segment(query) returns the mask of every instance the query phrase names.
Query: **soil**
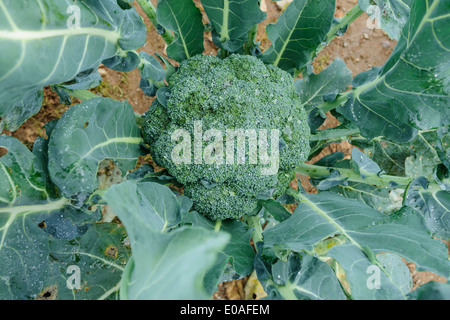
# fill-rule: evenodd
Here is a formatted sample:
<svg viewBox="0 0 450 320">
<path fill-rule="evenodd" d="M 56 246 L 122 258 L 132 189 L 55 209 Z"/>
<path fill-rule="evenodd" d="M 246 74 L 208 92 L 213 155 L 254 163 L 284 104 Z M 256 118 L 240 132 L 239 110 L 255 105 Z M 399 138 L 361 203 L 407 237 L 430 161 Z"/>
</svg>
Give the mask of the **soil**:
<svg viewBox="0 0 450 320">
<path fill-rule="evenodd" d="M 327 67 L 335 58 L 339 57 L 344 60 L 347 66 L 355 75 L 372 67 L 383 65 L 394 49 L 396 41 L 390 39 L 382 30 L 376 29 L 371 30 L 367 27 L 368 15 L 363 14 L 351 24 L 344 36 L 337 37 L 314 59 L 314 71 L 319 72 Z M 145 96 L 139 88 L 140 76 L 137 69 L 128 73 L 119 72 L 100 66 L 99 71 L 104 81 L 99 87 L 91 90 L 100 95 L 118 100 L 127 100 L 133 107 L 134 111 L 141 114 L 147 111 L 154 98 Z M 16 137 L 31 149 L 36 137 L 45 135 L 44 124 L 51 120 L 59 118 L 70 106 L 60 104 L 58 96 L 47 87 L 45 93 L 43 106 L 39 113 L 32 117 L 15 132 L 4 131 L 3 133 Z M 259 293 L 261 288 L 249 288 L 248 276 L 243 279 L 222 283 L 213 298 L 222 300 L 239 299 L 245 299 L 249 297 L 248 289 Z M 267 12 L 267 19 L 258 26 L 257 40 L 261 42 L 261 50 L 267 49 L 271 44 L 265 32 L 266 25 L 275 22 L 282 11 L 275 2 L 268 0 L 262 0 L 262 9 Z M 143 50 L 150 54 L 158 53 L 166 57 L 166 45 L 139 6 L 135 2 L 135 6 L 144 19 L 148 29 L 148 35 L 146 45 L 138 51 Z M 314 162 L 327 154 L 338 151 L 342 152 L 349 156 L 353 147 L 347 142 L 331 144 L 310 162 Z M 446 281 L 430 273 L 416 272 L 413 264 L 408 264 L 412 272 L 415 286 L 426 283 L 431 280 Z M 359 0 L 337 0 L 337 8 L 335 16 L 341 19 Z M 218 52 L 213 44 L 210 33 L 206 33 L 204 43 L 205 49 L 204 53 L 213 55 Z M 333 127 L 340 123 L 328 113 L 328 117 L 321 129 Z M 311 193 L 315 190 L 309 186 L 306 177 L 300 178 Z M 202 11 L 205 25 L 207 22 L 206 15 Z M 250 299 L 258 296 L 250 293 Z M 194 0 L 199 8 L 200 1 Z M 80 103 L 75 98 L 73 104 Z M 157 0 L 151 0 L 156 6 Z"/>
</svg>

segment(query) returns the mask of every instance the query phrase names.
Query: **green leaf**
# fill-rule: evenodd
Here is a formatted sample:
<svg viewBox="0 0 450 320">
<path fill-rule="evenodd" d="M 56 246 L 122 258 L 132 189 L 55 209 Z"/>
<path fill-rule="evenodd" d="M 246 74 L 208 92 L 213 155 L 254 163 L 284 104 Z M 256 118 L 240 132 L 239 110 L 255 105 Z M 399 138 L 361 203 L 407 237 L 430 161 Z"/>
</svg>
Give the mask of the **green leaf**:
<svg viewBox="0 0 450 320">
<path fill-rule="evenodd" d="M 335 0 L 294 0 L 280 16 L 277 22 L 267 26 L 267 33 L 272 45 L 262 54 L 262 59 L 265 63 L 274 65 L 291 73 L 296 69 L 301 69 L 312 60 L 316 50 L 323 40 L 330 29 L 335 9 Z"/>
<path fill-rule="evenodd" d="M 330 154 L 326 155 L 318 160 L 318 161 L 313 164 L 319 166 L 331 167 L 335 166 L 337 163 L 341 168 L 341 164 L 344 159 L 345 155 L 344 153 L 340 152 L 335 152 Z M 348 163 L 347 161 L 344 163 Z"/>
<path fill-rule="evenodd" d="M 404 144 L 391 141 L 379 137 L 372 139 L 369 143 L 366 139 L 360 143 L 357 141 L 352 141 L 353 145 L 363 148 L 366 154 L 380 166 L 383 171 L 390 175 L 405 176 L 405 161 L 410 156 L 414 154 L 410 147 L 410 144 Z"/>
<path fill-rule="evenodd" d="M 133 4 L 134 0 L 119 0 L 117 1 L 119 6 L 123 9 L 130 9 L 132 6 L 132 2 Z"/>
<path fill-rule="evenodd" d="M 60 102 L 66 105 L 71 105 L 72 103 L 71 95 L 78 98 L 80 97 L 74 94 L 74 91 L 91 89 L 97 87 L 102 82 L 102 78 L 97 68 L 89 69 L 80 73 L 73 79 L 69 81 L 51 86 L 52 90 L 56 92 L 59 96 Z M 88 93 L 93 95 L 93 97 L 97 97 L 94 93 L 87 91 Z"/>
<path fill-rule="evenodd" d="M 315 195 L 302 195 L 306 200 L 298 205 L 296 209 L 290 218 L 264 231 L 263 235 L 265 246 L 279 246 L 297 251 L 305 250 L 312 251 L 317 243 L 327 238 L 336 234 L 344 234 L 345 230 L 357 230 L 373 223 L 383 221 L 384 216 L 380 213 L 359 202 L 345 198 L 330 192 L 326 192 Z M 345 223 L 345 228 L 340 225 Z"/>
<path fill-rule="evenodd" d="M 380 166 L 381 169 L 390 175 L 405 176 L 416 178 L 422 176 L 432 180 L 436 166 L 442 162 L 446 162 L 448 150 L 446 139 L 447 126 L 437 130 L 425 131 L 419 131 L 416 137 L 413 141 L 406 143 L 401 143 L 390 141 L 381 137 L 374 138 L 370 141 L 355 140 L 350 143 L 364 149 L 365 153 Z"/>
<path fill-rule="evenodd" d="M 159 103 L 165 108 L 167 107 L 168 102 L 170 95 L 170 89 L 166 87 L 162 87 L 161 89 L 160 87 L 156 93 L 156 96 Z"/>
<path fill-rule="evenodd" d="M 312 73 L 307 74 L 307 76 L 302 79 L 295 80 L 295 90 L 300 95 L 300 99 L 303 105 L 317 105 L 323 103 L 325 95 L 331 93 L 339 93 L 347 90 L 352 80 L 352 72 L 346 66 L 344 61 L 338 58 L 336 58 L 327 68 L 318 74 Z"/>
<path fill-rule="evenodd" d="M 412 141 L 417 132 L 413 127 L 420 129 L 431 129 L 448 125 L 450 120 L 450 113 L 449 81 L 450 41 L 445 32 L 450 26 L 449 8 L 446 1 L 438 0 L 431 1 L 415 1 L 412 6 L 410 20 L 403 30 L 402 35 L 392 55 L 376 76 L 353 90 L 352 95 L 345 105 L 336 109 L 348 119 L 360 127 L 362 135 L 369 138 L 384 136 L 391 140 L 402 142 Z"/>
<path fill-rule="evenodd" d="M 120 102 L 105 98 L 95 98 L 71 107 L 59 120 L 50 138 L 49 147 L 49 170 L 52 180 L 60 189 L 62 193 L 69 197 L 76 193 L 90 193 L 98 187 L 97 171 L 100 161 L 107 159 L 114 160 L 122 171 L 134 170 L 138 156 L 143 155 L 139 145 L 142 140 L 139 129 L 136 124 L 135 117 L 132 107 L 126 102 Z"/>
<path fill-rule="evenodd" d="M 204 29 L 201 13 L 192 0 L 179 1 L 159 0 L 157 6 L 157 21 L 166 29 L 173 30 L 175 34 L 175 41 L 169 45 L 167 49 L 167 53 L 169 57 L 179 62 L 188 59 L 197 54 L 201 54 L 204 49 L 203 43 Z"/>
<path fill-rule="evenodd" d="M 178 68 L 173 65 L 168 59 L 155 52 L 155 55 L 164 63 L 165 67 L 165 78 L 168 83 L 170 79 L 173 74 L 175 74 L 178 69 Z"/>
<path fill-rule="evenodd" d="M 167 187 L 157 183 L 149 182 L 143 182 L 137 183 L 130 181 L 125 181 L 115 190 L 120 189 L 121 195 L 117 195 L 117 200 L 113 199 L 107 200 L 109 204 L 113 206 L 115 210 L 120 210 L 125 211 L 130 210 L 127 208 L 133 208 L 136 221 L 154 230 L 163 232 L 177 226 L 181 221 L 181 206 L 173 192 Z M 107 191 L 111 195 L 114 191 Z"/>
<path fill-rule="evenodd" d="M 133 265 L 128 278 L 125 278 L 121 292 L 121 299 L 132 300 L 168 300 L 197 300 L 210 298 L 203 287 L 202 280 L 204 273 L 208 271 L 217 259 L 218 252 L 226 245 L 228 238 L 225 233 L 216 233 L 200 228 L 188 228 L 184 227 L 167 234 L 152 233 L 150 229 L 143 228 L 135 234 L 146 241 L 144 243 L 132 241 Z M 127 231 L 132 222 L 126 221 Z"/>
<path fill-rule="evenodd" d="M 252 231 L 246 224 L 238 220 L 232 221 L 222 221 L 220 231 L 229 234 L 230 240 L 222 252 L 219 253 L 218 258 L 215 263 L 205 275 L 203 281 L 205 287 L 209 295 L 212 296 L 214 292 L 218 290 L 217 286 L 220 282 L 229 281 L 242 278 L 252 272 L 255 253 L 253 248 L 250 244 L 250 240 Z M 212 231 L 215 229 L 215 223 L 195 211 L 190 213 L 185 217 L 186 221 L 194 226 L 202 227 Z"/>
<path fill-rule="evenodd" d="M 326 263 L 312 256 L 307 254 L 300 256 L 297 254 L 290 254 L 287 261 L 279 260 L 272 265 L 265 261 L 259 251 L 255 261 L 255 268 L 258 279 L 263 286 L 265 291 L 268 295 L 268 299 L 303 300 L 345 300 L 346 296 L 344 294 L 337 278 L 330 266 Z"/>
<path fill-rule="evenodd" d="M 398 202 L 397 193 L 394 188 L 398 185 L 396 182 L 390 180 L 388 185 L 378 186 L 377 181 L 372 184 L 365 180 L 371 177 L 378 177 L 382 171 L 378 165 L 365 154 L 361 152 L 358 148 L 353 148 L 351 156 L 351 160 L 342 160 L 344 154 L 340 153 L 332 153 L 321 159 L 315 163 L 315 167 L 320 166 L 327 166 L 330 170 L 325 176 L 315 177 L 310 180 L 313 185 L 319 190 L 331 190 L 348 198 L 352 198 L 357 199 L 380 211 L 387 212 L 391 212 L 397 205 L 390 202 Z M 356 182 L 352 182 L 352 178 L 345 173 L 345 169 L 357 178 Z M 389 194 L 392 190 L 393 196 L 391 201 Z M 388 180 L 393 177 L 384 177 Z M 407 184 L 411 181 L 407 180 Z"/>
<path fill-rule="evenodd" d="M 48 147 L 49 139 L 53 131 L 56 126 L 58 120 L 56 119 L 49 122 L 44 125 L 45 133 L 47 139 L 44 137 L 37 137 L 33 145 L 32 153 L 36 157 L 36 161 L 39 162 L 40 167 L 44 173 L 45 181 L 45 188 L 49 193 L 50 197 L 57 197 L 58 191 L 56 186 L 51 182 L 49 173 L 48 168 Z"/>
<path fill-rule="evenodd" d="M 353 167 L 363 178 L 368 175 L 373 174 L 377 174 L 381 172 L 381 170 L 377 163 L 376 163 L 368 157 L 362 152 L 357 148 L 353 148 L 352 150 L 351 157 L 351 163 Z"/>
<path fill-rule="evenodd" d="M 421 286 L 417 289 L 410 293 L 410 300 L 450 300 L 450 283 L 448 282 L 444 283 L 440 283 L 432 281 Z"/>
<path fill-rule="evenodd" d="M 436 237 L 446 240 L 450 240 L 450 191 L 441 189 L 440 185 L 434 184 L 429 184 L 428 180 L 423 177 L 420 177 L 411 182 L 406 191 L 405 204 L 419 211 L 424 217 L 427 225 L 431 233 Z"/>
<path fill-rule="evenodd" d="M 235 220 L 231 221 L 222 221 L 220 231 L 228 233 L 230 235 L 231 239 L 221 254 L 224 258 L 225 264 L 229 263 L 236 274 L 240 278 L 250 274 L 253 270 L 254 250 L 250 244 L 250 240 L 252 231 L 246 224 L 239 220 Z M 186 216 L 186 219 L 195 226 L 200 226 L 213 231 L 215 227 L 215 222 L 205 217 L 194 211 L 190 213 Z"/>
<path fill-rule="evenodd" d="M 260 10 L 258 0 L 242 0 L 238 1 L 228 0 L 201 0 L 202 5 L 207 15 L 212 26 L 213 39 L 216 39 L 215 44 L 223 49 L 231 52 L 235 52 L 241 48 L 247 39 L 247 35 L 250 29 L 256 24 L 261 23 L 266 17 L 268 15 Z"/>
<path fill-rule="evenodd" d="M 440 159 L 444 165 L 448 168 L 450 168 L 450 126 L 446 126 L 448 127 L 443 127 L 436 130 L 437 135 L 438 139 L 436 143 L 437 149 L 436 147 L 436 152 L 437 152 Z"/>
<path fill-rule="evenodd" d="M 0 135 L 0 145 L 7 153 L 0 157 L 0 175 L 2 183 L 0 187 L 0 203 L 4 206 L 12 207 L 19 205 L 28 205 L 31 199 L 35 199 L 39 201 L 45 202 L 50 198 L 45 187 L 46 182 L 44 174 L 39 162 L 37 162 L 35 156 L 22 144 L 15 138 L 4 135 Z"/>
<path fill-rule="evenodd" d="M 101 61 L 105 66 L 111 69 L 122 72 L 129 72 L 133 70 L 138 67 L 141 62 L 141 58 L 137 52 L 133 50 L 134 51 L 122 51 L 114 57 Z"/>
<path fill-rule="evenodd" d="M 327 190 L 338 193 L 347 198 L 358 200 L 360 202 L 364 203 L 370 207 L 385 214 L 389 214 L 401 208 L 403 199 L 403 189 L 394 189 L 382 188 L 362 183 L 356 183 L 350 182 L 345 185 L 338 185 Z"/>
<path fill-rule="evenodd" d="M 264 231 L 263 235 L 265 242 L 265 246 L 271 246 L 298 251 L 305 250 L 312 251 L 315 245 L 321 241 L 339 234 L 344 236 L 354 245 L 365 254 L 369 254 L 366 247 L 375 253 L 384 252 L 389 252 L 397 254 L 407 260 L 415 263 L 418 268 L 441 274 L 447 277 L 450 273 L 447 249 L 441 241 L 432 239 L 421 215 L 414 211 L 406 209 L 387 217 L 363 203 L 328 192 L 307 195 L 297 194 L 297 198 L 302 201 L 290 218 Z"/>
<path fill-rule="evenodd" d="M 102 78 L 97 68 L 92 68 L 94 69 L 89 69 L 84 71 L 80 73 L 73 79 L 69 81 L 59 84 L 59 86 L 69 90 L 82 90 L 94 88 L 98 86 L 102 82 Z"/>
<path fill-rule="evenodd" d="M 177 206 L 181 212 L 179 203 L 176 198 L 169 197 L 167 192 L 163 193 L 159 192 L 150 196 L 147 192 L 140 190 L 156 183 L 140 183 L 136 184 L 138 192 L 131 194 L 129 188 L 133 181 L 112 186 L 104 195 L 106 202 L 111 206 L 125 226 L 130 240 L 133 255 L 127 265 L 123 276 L 122 285 L 120 293 L 121 299 L 190 299 L 209 299 L 202 284 L 203 276 L 210 269 L 217 259 L 219 252 L 223 250 L 229 240 L 227 233 L 209 231 L 201 227 L 183 227 L 167 233 L 158 231 L 161 223 L 153 224 L 161 217 L 165 216 L 164 211 L 166 207 L 172 208 Z M 161 202 L 165 205 L 153 209 L 150 204 L 155 197 L 161 197 Z M 135 203 L 142 202 L 137 206 L 123 206 L 124 201 Z M 155 188 L 159 191 L 160 185 L 156 184 Z M 147 210 L 143 210 L 142 206 L 146 204 Z M 168 231 L 163 226 L 162 230 Z"/>
<path fill-rule="evenodd" d="M 73 208 L 67 198 L 51 198 L 52 192 L 47 189 L 48 183 L 41 162 L 23 145 L 17 139 L 3 135 L 0 138 L 0 147 L 6 149 L 7 153 L 0 157 L 0 221 L 0 299 L 27 299 L 34 298 L 43 288 L 43 282 L 50 274 L 48 257 L 49 253 L 49 235 L 56 238 L 72 239 L 80 235 L 83 231 L 80 227 L 98 219 L 95 213 Z M 78 226 L 73 224 L 74 219 L 78 221 Z"/>
<path fill-rule="evenodd" d="M 154 82 L 162 82 L 165 78 L 165 70 L 156 58 L 150 55 L 143 51 L 139 53 L 141 61 L 140 67 L 141 73 L 141 77 L 146 80 L 150 80 Z"/>
<path fill-rule="evenodd" d="M 287 219 L 291 216 L 291 213 L 284 207 L 279 202 L 272 199 L 269 199 L 265 200 L 261 200 L 259 201 L 260 203 L 267 212 L 273 216 L 275 220 L 281 222 Z"/>
<path fill-rule="evenodd" d="M 379 253 L 376 257 L 380 265 L 374 265 L 362 251 L 357 247 L 349 244 L 332 247 L 328 253 L 328 255 L 336 259 L 346 272 L 346 278 L 350 286 L 352 299 L 363 300 L 371 299 L 376 300 L 383 300 L 406 299 L 406 295 L 412 287 L 412 280 L 409 269 L 399 256 L 389 253 Z"/>
<path fill-rule="evenodd" d="M 0 60 L 0 117 L 6 117 L 0 129 L 6 127 L 15 129 L 38 110 L 37 105 L 21 104 L 45 86 L 68 81 L 76 77 L 79 73 L 96 67 L 105 59 L 115 56 L 119 48 L 125 49 L 135 49 L 144 45 L 146 37 L 146 28 L 140 17 L 134 9 L 122 10 L 114 0 L 108 0 L 100 2 L 91 0 L 81 2 L 73 6 L 65 1 L 46 0 L 38 1 L 21 1 L 1 0 L 0 5 L 0 46 L 9 50 L 3 50 Z M 79 11 L 79 29 L 76 23 L 78 9 Z M 19 117 L 17 107 L 22 110 Z"/>
<path fill-rule="evenodd" d="M 54 273 L 43 279 L 45 288 L 57 288 L 57 293 L 55 297 L 58 300 L 71 300 L 118 299 L 118 294 L 123 271 L 130 255 L 130 249 L 124 244 L 126 237 L 125 228 L 113 223 L 102 223 L 91 226 L 85 234 L 80 237 L 69 241 L 65 240 L 50 239 L 49 248 L 51 253 L 50 260 L 50 265 L 53 269 Z M 75 267 L 79 268 L 80 274 L 80 288 L 69 288 L 68 283 L 72 285 L 77 284 L 69 278 L 72 274 L 70 267 Z"/>
<path fill-rule="evenodd" d="M 380 28 L 380 27 L 388 34 L 390 38 L 398 40 L 400 38 L 402 29 L 408 20 L 412 0 L 371 0 L 359 0 L 358 4 L 361 9 L 368 13 L 370 19 L 376 19 L 378 23 L 373 22 L 373 27 Z"/>
<path fill-rule="evenodd" d="M 432 131 L 428 132 L 419 132 L 415 140 L 405 147 L 409 149 L 414 153 L 405 159 L 405 174 L 410 177 L 415 178 L 422 176 L 432 180 L 436 165 L 441 164 L 440 153 L 441 141 L 436 131 Z"/>
<path fill-rule="evenodd" d="M 40 89 L 36 91 L 31 91 L 24 95 L 22 99 L 8 106 L 3 106 L 0 101 L 0 130 L 6 130 L 15 131 L 29 118 L 36 114 L 40 109 L 42 105 L 43 97 L 43 91 L 44 90 Z"/>
</svg>

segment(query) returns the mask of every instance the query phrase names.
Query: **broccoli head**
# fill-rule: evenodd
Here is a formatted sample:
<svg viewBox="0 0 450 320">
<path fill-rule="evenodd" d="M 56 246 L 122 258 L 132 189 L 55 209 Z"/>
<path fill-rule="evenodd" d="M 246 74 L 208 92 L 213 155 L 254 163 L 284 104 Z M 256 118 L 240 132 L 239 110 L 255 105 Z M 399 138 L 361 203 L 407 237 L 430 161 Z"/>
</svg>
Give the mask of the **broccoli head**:
<svg viewBox="0 0 450 320">
<path fill-rule="evenodd" d="M 257 213 L 259 199 L 284 194 L 294 176 L 293 168 L 306 160 L 310 150 L 309 143 L 310 130 L 307 124 L 306 114 L 294 89 L 292 75 L 272 65 L 266 65 L 256 57 L 236 54 L 223 59 L 207 55 L 197 55 L 181 63 L 178 71 L 170 78 L 168 99 L 162 102 L 156 99 L 145 116 L 143 131 L 144 141 L 150 145 L 150 152 L 154 161 L 164 168 L 184 186 L 185 194 L 192 199 L 196 210 L 214 220 L 222 220 Z"/>
</svg>

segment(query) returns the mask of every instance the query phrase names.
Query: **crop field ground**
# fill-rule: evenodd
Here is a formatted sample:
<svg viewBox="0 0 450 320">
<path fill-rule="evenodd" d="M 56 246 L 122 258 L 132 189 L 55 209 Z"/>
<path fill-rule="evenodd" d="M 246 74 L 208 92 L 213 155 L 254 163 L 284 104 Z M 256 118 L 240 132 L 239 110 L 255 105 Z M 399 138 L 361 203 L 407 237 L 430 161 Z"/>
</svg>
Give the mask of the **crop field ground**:
<svg viewBox="0 0 450 320">
<path fill-rule="evenodd" d="M 367 27 L 368 16 L 365 12 L 352 24 L 344 35 L 337 37 L 315 58 L 313 70 L 317 73 L 325 69 L 337 56 L 343 59 L 354 76 L 374 66 L 380 66 L 384 64 L 394 49 L 396 41 L 391 39 L 380 29 L 371 29 Z M 141 114 L 147 111 L 154 99 L 143 94 L 139 87 L 140 76 L 138 68 L 128 73 L 115 71 L 100 65 L 100 73 L 103 79 L 103 84 L 90 91 L 117 100 L 127 100 L 133 107 L 134 111 Z M 15 137 L 30 148 L 38 136 L 45 136 L 44 124 L 53 119 L 58 119 L 70 106 L 60 104 L 58 96 L 48 86 L 45 90 L 43 106 L 39 113 L 31 118 L 13 133 L 6 131 L 1 132 Z M 227 300 L 257 299 L 264 296 L 263 290 L 255 280 L 248 276 L 243 279 L 220 283 L 217 291 L 212 299 Z M 261 42 L 261 47 L 263 51 L 270 46 L 270 42 L 265 32 L 265 27 L 270 23 L 275 22 L 283 9 L 271 0 L 263 0 L 262 10 L 267 12 L 267 19 L 258 26 L 257 40 Z M 157 53 L 165 55 L 166 45 L 139 6 L 135 2 L 135 7 L 144 19 L 148 28 L 148 35 L 146 44 L 142 49 L 150 54 Z M 339 151 L 345 154 L 346 158 L 350 158 L 351 150 L 355 147 L 346 142 L 331 144 L 309 162 L 313 163 L 328 154 Z M 417 272 L 412 264 L 408 265 L 412 274 L 415 288 L 430 281 L 445 282 L 445 278 L 440 277 L 430 272 Z M 337 0 L 337 9 L 335 16 L 339 19 L 356 4 L 358 0 Z M 206 33 L 204 54 L 216 54 L 217 50 L 212 41 L 211 34 Z M 321 129 L 336 127 L 340 123 L 328 112 L 328 117 Z M 305 177 L 298 176 L 307 191 L 314 193 L 314 189 Z M 204 23 L 208 22 L 206 16 L 202 10 Z M 73 105 L 81 102 L 74 98 Z M 150 159 L 141 159 L 144 163 Z M 450 243 L 447 244 L 450 253 Z M 152 0 L 156 6 L 157 1 Z"/>
</svg>

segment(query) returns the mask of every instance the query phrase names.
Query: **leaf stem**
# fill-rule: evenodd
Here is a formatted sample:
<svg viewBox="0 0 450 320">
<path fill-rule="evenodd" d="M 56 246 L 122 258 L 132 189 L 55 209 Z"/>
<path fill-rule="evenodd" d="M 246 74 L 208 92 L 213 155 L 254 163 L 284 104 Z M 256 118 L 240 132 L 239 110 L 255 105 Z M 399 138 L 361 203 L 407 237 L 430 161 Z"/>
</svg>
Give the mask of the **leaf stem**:
<svg viewBox="0 0 450 320">
<path fill-rule="evenodd" d="M 216 221 L 214 230 L 215 232 L 219 232 L 222 224 L 222 220 L 217 220 L 219 221 Z"/>
<path fill-rule="evenodd" d="M 316 107 L 318 108 L 318 109 L 324 113 L 335 109 L 347 101 L 349 98 L 348 96 L 353 92 L 351 91 L 346 91 L 348 92 L 341 93 L 334 101 L 330 102 L 324 102 Z"/>
<path fill-rule="evenodd" d="M 263 241 L 263 237 L 262 234 L 263 232 L 262 227 L 260 223 L 260 218 L 258 215 L 254 215 L 247 218 L 247 222 L 249 226 L 253 228 L 252 236 L 253 242 L 255 246 L 255 250 L 257 250 L 256 243 Z"/>
<path fill-rule="evenodd" d="M 70 95 L 82 101 L 84 101 L 89 100 L 94 98 L 98 98 L 99 96 L 92 92 L 88 90 L 72 90 L 61 88 L 61 89 L 65 91 Z"/>
<path fill-rule="evenodd" d="M 316 51 L 316 55 L 330 43 L 335 37 L 343 34 L 351 23 L 357 19 L 364 12 L 357 3 L 346 15 L 339 20 L 339 22 L 333 25 L 330 30 L 327 34 L 325 39 Z"/>
<path fill-rule="evenodd" d="M 247 40 L 244 46 L 244 54 L 249 55 L 251 54 L 251 50 L 254 48 L 255 48 L 256 37 L 258 28 L 258 24 L 255 24 L 249 31 Z"/>
<path fill-rule="evenodd" d="M 317 178 L 329 176 L 331 170 L 338 170 L 342 178 L 352 182 L 356 182 L 361 183 L 383 187 L 392 187 L 392 182 L 398 187 L 404 187 L 408 186 L 413 179 L 408 177 L 403 177 L 380 174 L 368 173 L 363 177 L 358 173 L 350 169 L 338 168 L 326 167 L 308 164 L 304 163 L 306 164 L 302 164 L 295 169 L 295 172 L 299 174 L 306 175 L 312 178 Z"/>
<path fill-rule="evenodd" d="M 341 129 L 337 127 L 335 128 L 320 130 L 316 131 L 316 133 L 311 135 L 310 140 L 311 141 L 319 141 L 326 140 L 331 141 L 338 140 L 342 140 L 341 138 L 360 134 L 360 132 L 359 128 L 355 128 Z"/>
<path fill-rule="evenodd" d="M 156 8 L 154 6 L 151 2 L 150 0 L 137 0 L 138 3 L 150 20 L 154 26 L 157 30 L 162 27 L 157 20 Z M 169 45 L 174 41 L 174 37 L 170 31 L 165 30 L 165 31 L 161 36 L 167 45 Z"/>
</svg>

